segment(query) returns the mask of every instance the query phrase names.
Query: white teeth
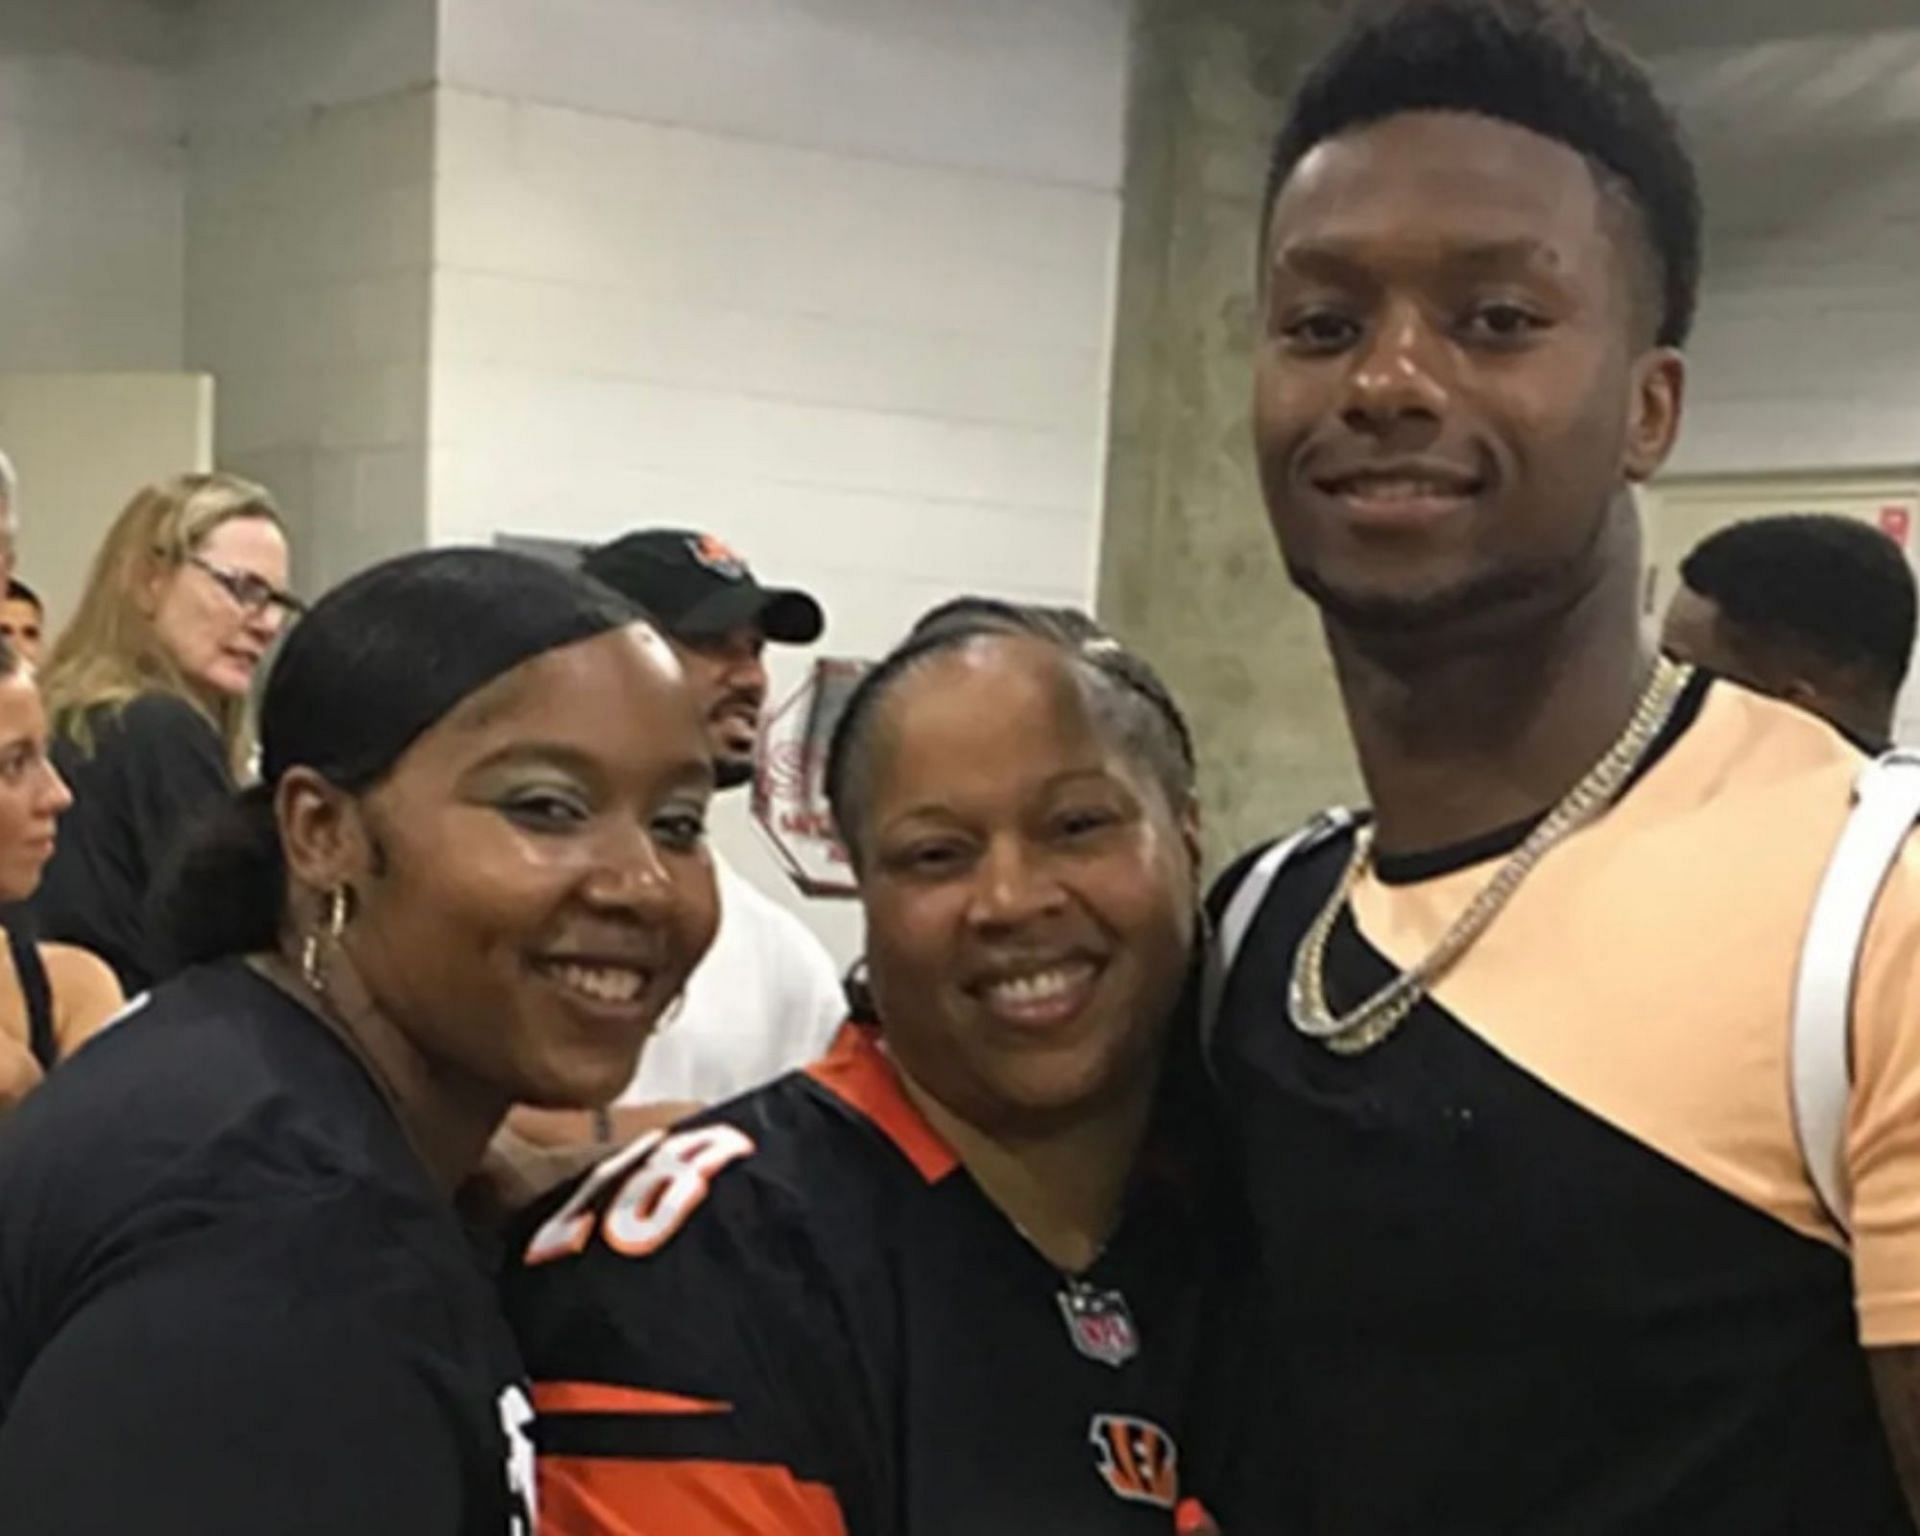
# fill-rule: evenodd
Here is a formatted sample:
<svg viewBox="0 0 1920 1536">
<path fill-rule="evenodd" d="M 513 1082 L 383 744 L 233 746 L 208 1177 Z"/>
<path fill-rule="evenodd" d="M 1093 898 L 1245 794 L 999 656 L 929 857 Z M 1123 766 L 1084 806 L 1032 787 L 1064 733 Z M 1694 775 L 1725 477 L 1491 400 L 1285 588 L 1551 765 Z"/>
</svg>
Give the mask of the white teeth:
<svg viewBox="0 0 1920 1536">
<path fill-rule="evenodd" d="M 1465 494 L 1459 488 L 1430 481 L 1406 479 L 1363 479 L 1351 483 L 1348 487 L 1349 494 L 1359 495 L 1367 499 L 1387 501 L 1429 498 L 1446 498 Z"/>
<path fill-rule="evenodd" d="M 598 1002 L 629 1003 L 637 999 L 644 990 L 648 979 L 645 973 L 625 967 L 591 966 L 569 963 L 560 963 L 546 966 L 548 973 L 566 987 Z"/>
<path fill-rule="evenodd" d="M 992 1004 L 1013 1007 L 1029 1007 L 1056 1001 L 1084 982 L 1091 970 L 1086 965 L 1073 965 L 1000 980 L 987 987 L 987 998 Z"/>
</svg>

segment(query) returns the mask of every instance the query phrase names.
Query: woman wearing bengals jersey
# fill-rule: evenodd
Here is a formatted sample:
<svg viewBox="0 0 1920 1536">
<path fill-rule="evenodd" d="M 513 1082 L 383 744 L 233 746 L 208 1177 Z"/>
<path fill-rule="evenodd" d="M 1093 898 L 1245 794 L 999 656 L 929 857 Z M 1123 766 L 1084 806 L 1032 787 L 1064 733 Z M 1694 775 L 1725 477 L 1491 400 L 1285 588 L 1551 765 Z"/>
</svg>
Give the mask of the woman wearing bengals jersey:
<svg viewBox="0 0 1920 1536">
<path fill-rule="evenodd" d="M 702 832 L 712 774 L 698 713 L 672 652 L 625 600 L 575 574 L 492 550 L 440 550 L 387 562 L 335 589 L 287 639 L 262 701 L 263 780 L 196 844 L 168 908 L 183 970 L 56 1073 L 0 1126 L 0 1523 L 10 1536 L 531 1536 L 531 1407 L 487 1267 L 471 1251 L 451 1200 L 514 1102 L 578 1109 L 607 1101 L 631 1079 L 640 1047 L 712 938 L 716 897 Z"/>
<path fill-rule="evenodd" d="M 1078 616 L 969 600 L 935 611 L 861 683 L 835 733 L 828 792 L 864 901 L 870 1001 L 825 1061 L 621 1153 L 535 1214 L 507 1299 L 534 1381 L 545 1536 L 1149 1536 L 1237 1523 L 1224 1471 L 1234 1407 L 1202 1328 L 1218 1322 L 1244 1362 L 1257 1352 L 1233 1290 L 1228 1213 L 1212 1209 L 1190 1034 L 1175 1029 L 1192 982 L 1199 865 L 1192 747 L 1183 719 L 1152 671 Z"/>
</svg>

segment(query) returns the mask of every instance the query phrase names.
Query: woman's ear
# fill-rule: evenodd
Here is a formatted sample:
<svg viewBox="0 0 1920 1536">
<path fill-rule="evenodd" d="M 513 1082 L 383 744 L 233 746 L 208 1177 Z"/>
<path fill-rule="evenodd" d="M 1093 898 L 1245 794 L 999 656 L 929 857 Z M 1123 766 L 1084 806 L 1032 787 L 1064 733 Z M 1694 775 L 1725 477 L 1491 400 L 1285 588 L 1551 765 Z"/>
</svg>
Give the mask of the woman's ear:
<svg viewBox="0 0 1920 1536">
<path fill-rule="evenodd" d="M 1177 812 L 1177 823 L 1189 860 L 1197 900 L 1199 896 L 1204 855 L 1201 810 L 1197 796 L 1189 796 Z"/>
<path fill-rule="evenodd" d="M 275 813 L 288 870 L 295 881 L 315 891 L 332 891 L 344 886 L 358 888 L 372 866 L 372 847 L 357 798 L 342 790 L 311 768 L 289 768 L 277 784 L 274 799 Z"/>
</svg>

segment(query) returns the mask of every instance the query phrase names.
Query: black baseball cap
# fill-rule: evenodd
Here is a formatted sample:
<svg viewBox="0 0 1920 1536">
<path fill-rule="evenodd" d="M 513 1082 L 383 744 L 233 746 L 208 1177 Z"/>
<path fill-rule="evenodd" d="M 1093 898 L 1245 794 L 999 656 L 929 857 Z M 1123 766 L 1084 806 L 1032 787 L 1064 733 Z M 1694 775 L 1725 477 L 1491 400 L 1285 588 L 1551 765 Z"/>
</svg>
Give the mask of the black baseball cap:
<svg viewBox="0 0 1920 1536">
<path fill-rule="evenodd" d="M 631 533 L 589 551 L 580 562 L 583 571 L 643 607 L 671 635 L 693 639 L 718 635 L 743 624 L 755 624 L 771 641 L 806 645 L 822 635 L 825 620 L 819 602 L 803 591 L 760 586 L 744 560 L 718 538 L 695 530 L 649 529 Z"/>
</svg>

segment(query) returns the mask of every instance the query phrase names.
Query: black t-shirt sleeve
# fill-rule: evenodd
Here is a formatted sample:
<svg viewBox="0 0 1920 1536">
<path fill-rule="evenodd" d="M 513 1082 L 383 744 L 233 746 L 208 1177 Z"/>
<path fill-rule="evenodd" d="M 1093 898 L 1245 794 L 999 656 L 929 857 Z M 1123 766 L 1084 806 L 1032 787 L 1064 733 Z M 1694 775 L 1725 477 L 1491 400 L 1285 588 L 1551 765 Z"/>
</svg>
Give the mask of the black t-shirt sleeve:
<svg viewBox="0 0 1920 1536">
<path fill-rule="evenodd" d="M 36 1354 L 0 1426 L 0 1505 L 9 1536 L 118 1536 L 133 1530 L 161 1536 L 333 1536 L 356 1531 L 460 1536 L 476 1470 L 486 1464 L 464 1440 L 456 1388 L 433 1354 L 435 1299 L 407 1296 L 404 1282 L 382 1283 L 377 1255 L 349 1254 L 332 1263 L 289 1220 L 228 1225 L 216 1239 L 186 1237 L 86 1298 Z"/>
<path fill-rule="evenodd" d="M 669 1168 L 639 1166 L 627 1198 L 633 1211 L 679 1212 L 679 1220 L 619 1228 L 606 1220 L 626 1181 L 616 1177 L 586 1206 L 569 1234 L 563 1209 L 518 1247 L 506 1286 L 507 1307 L 529 1369 L 537 1408 L 543 1529 L 625 1536 L 880 1536 L 892 1527 L 881 1513 L 870 1452 L 875 1440 L 844 1291 L 819 1255 L 791 1192 L 738 1166 L 721 1169 L 686 1151 L 684 1134 L 655 1154 L 696 1171 L 676 1182 Z"/>
</svg>

